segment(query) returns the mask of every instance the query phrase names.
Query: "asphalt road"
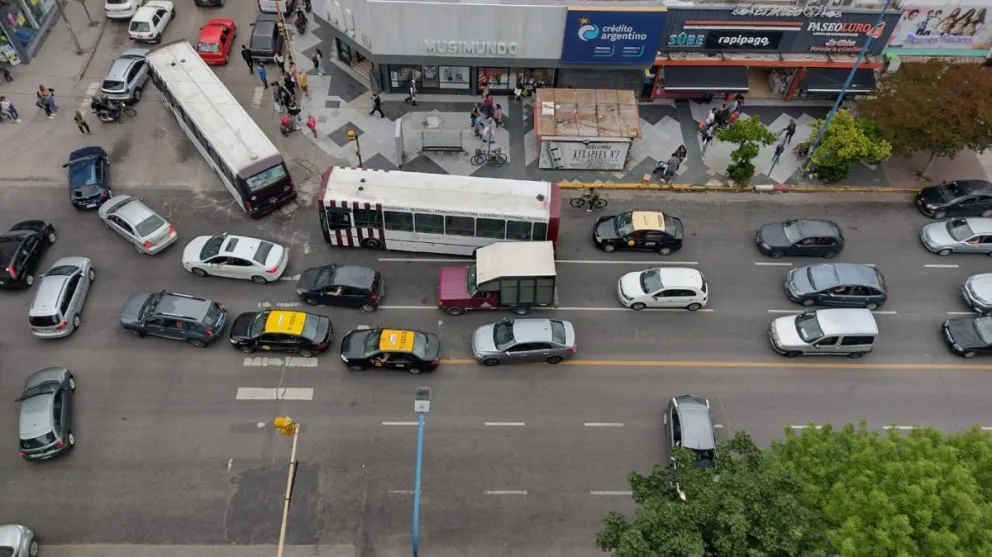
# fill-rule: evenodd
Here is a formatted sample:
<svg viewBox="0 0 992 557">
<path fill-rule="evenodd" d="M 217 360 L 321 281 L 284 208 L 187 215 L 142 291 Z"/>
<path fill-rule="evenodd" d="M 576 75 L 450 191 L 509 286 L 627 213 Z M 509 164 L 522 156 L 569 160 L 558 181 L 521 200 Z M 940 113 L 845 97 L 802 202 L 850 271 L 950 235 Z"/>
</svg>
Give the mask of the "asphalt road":
<svg viewBox="0 0 992 557">
<path fill-rule="evenodd" d="M 69 339 L 42 342 L 29 335 L 25 316 L 34 291 L 0 292 L 0 407 L 0 522 L 28 523 L 48 544 L 269 545 L 277 541 L 290 442 L 270 427 L 273 417 L 287 414 L 303 423 L 288 542 L 295 546 L 334 547 L 334 555 L 390 556 L 409 553 L 416 436 L 413 394 L 418 385 L 433 388 L 433 401 L 426 428 L 421 517 L 421 548 L 432 555 L 599 555 L 591 544 L 600 520 L 608 510 L 632 511 L 625 474 L 665 460 L 660 413 L 668 397 L 687 392 L 710 398 L 721 437 L 743 429 L 765 444 L 795 425 L 867 421 L 872 427 L 926 425 L 952 430 L 992 422 L 987 406 L 992 362 L 955 358 L 940 342 L 938 326 L 952 312 L 965 312 L 957 290 L 968 275 L 986 270 L 989 259 L 974 254 L 938 258 L 920 247 L 917 232 L 926 221 L 900 196 L 611 195 L 610 211 L 653 207 L 681 216 L 688 230 L 685 249 L 666 258 L 640 253 L 601 254 L 588 240 L 594 214 L 566 208 L 559 254 L 561 317 L 575 323 L 579 348 L 577 359 L 566 364 L 484 368 L 468 362 L 471 328 L 509 315 L 498 311 L 451 317 L 435 309 L 438 261 L 440 256 L 330 249 L 321 240 L 313 207 L 255 222 L 223 208 L 227 193 L 145 189 L 137 193 L 178 226 L 180 243 L 156 257 L 142 256 L 103 227 L 96 215 L 75 213 L 59 188 L 10 185 L 0 191 L 0 227 L 28 217 L 54 221 L 61 236 L 42 266 L 65 254 L 91 257 L 99 274 L 84 311 L 84 325 Z M 247 357 L 221 342 L 204 350 L 160 339 L 134 339 L 119 329 L 116 316 L 125 297 L 138 290 L 170 289 L 221 301 L 231 313 L 298 304 L 291 279 L 264 286 L 225 279 L 197 279 L 179 265 L 181 246 L 195 236 L 226 231 L 273 239 L 291 247 L 290 277 L 310 265 L 336 261 L 370 264 L 384 274 L 389 290 L 384 306 L 374 315 L 323 307 L 339 336 L 358 325 L 409 327 L 440 333 L 445 362 L 435 374 L 350 373 L 337 358 L 338 345 L 316 359 Z M 765 330 L 777 312 L 799 311 L 782 293 L 783 265 L 767 266 L 752 244 L 757 225 L 791 217 L 829 217 L 843 225 L 849 246 L 838 260 L 876 264 L 889 282 L 890 301 L 878 316 L 881 337 L 876 352 L 861 360 L 831 359 L 786 360 L 769 350 Z M 16 453 L 17 396 L 28 373 L 49 365 L 65 365 L 77 375 L 76 450 L 42 465 L 23 462 Z M 711 312 L 634 312 L 618 306 L 614 287 L 620 274 L 657 264 L 699 267 L 711 284 Z M 297 400 L 238 400 L 239 388 L 289 388 Z M 56 547 L 54 556 L 93 555 Z M 800 266 L 817 261 L 775 260 Z M 105 557 L 124 555 L 99 546 Z M 132 193 L 122 183 L 114 193 Z"/>
</svg>

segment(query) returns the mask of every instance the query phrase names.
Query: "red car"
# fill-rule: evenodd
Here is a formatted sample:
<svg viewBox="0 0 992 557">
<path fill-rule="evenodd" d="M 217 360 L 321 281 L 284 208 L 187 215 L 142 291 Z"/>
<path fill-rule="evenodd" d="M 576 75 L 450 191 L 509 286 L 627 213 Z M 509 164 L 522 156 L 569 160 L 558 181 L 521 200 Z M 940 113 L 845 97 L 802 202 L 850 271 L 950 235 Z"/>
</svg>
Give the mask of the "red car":
<svg viewBox="0 0 992 557">
<path fill-rule="evenodd" d="M 208 21 L 206 25 L 201 28 L 201 32 L 196 49 L 202 59 L 209 65 L 223 65 L 228 63 L 230 54 L 237 32 L 235 23 L 229 19 L 214 18 Z"/>
</svg>

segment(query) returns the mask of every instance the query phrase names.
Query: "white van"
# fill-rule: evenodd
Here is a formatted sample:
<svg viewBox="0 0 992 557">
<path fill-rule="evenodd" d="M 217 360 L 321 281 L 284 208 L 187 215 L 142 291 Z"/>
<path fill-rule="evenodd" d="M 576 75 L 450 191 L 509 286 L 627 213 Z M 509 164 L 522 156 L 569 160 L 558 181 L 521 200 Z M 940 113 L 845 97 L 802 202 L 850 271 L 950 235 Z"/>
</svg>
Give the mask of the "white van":
<svg viewBox="0 0 992 557">
<path fill-rule="evenodd" d="M 259 10 L 264 13 L 277 13 L 277 1 L 279 5 L 278 7 L 284 15 L 291 15 L 296 5 L 296 0 L 257 0 Z"/>
<path fill-rule="evenodd" d="M 822 309 L 778 318 L 772 321 L 768 332 L 771 344 L 775 351 L 787 357 L 797 357 L 803 355 L 845 355 L 851 358 L 858 358 L 872 351 L 878 335 L 878 329 L 873 314 L 868 309 Z"/>
</svg>

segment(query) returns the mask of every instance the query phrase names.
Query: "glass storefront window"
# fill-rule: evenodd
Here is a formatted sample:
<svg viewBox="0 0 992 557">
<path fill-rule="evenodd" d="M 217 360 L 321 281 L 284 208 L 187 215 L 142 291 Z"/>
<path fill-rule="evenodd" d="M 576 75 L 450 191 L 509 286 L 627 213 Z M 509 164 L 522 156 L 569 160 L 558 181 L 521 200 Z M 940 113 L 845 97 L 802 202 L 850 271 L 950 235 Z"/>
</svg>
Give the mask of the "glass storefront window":
<svg viewBox="0 0 992 557">
<path fill-rule="evenodd" d="M 513 75 L 509 68 L 487 68 L 483 67 L 478 69 L 477 87 L 480 89 L 488 87 L 491 91 L 508 91 L 512 89 L 511 82 Z"/>
<path fill-rule="evenodd" d="M 411 81 L 415 81 L 418 90 L 423 87 L 423 72 L 421 66 L 398 66 L 390 65 L 389 70 L 391 87 L 399 92 L 405 92 L 409 88 Z"/>
<path fill-rule="evenodd" d="M 37 29 L 27 17 L 22 9 L 18 0 L 0 0 L 0 14 L 8 28 L 15 34 L 13 38 L 21 47 L 26 49 L 37 34 Z"/>
<path fill-rule="evenodd" d="M 445 89 L 470 89 L 470 68 L 459 66 L 440 66 L 440 88 Z"/>
<path fill-rule="evenodd" d="M 54 0 L 21 0 L 22 5 L 31 18 L 33 18 L 35 26 L 40 26 L 54 6 Z"/>
</svg>

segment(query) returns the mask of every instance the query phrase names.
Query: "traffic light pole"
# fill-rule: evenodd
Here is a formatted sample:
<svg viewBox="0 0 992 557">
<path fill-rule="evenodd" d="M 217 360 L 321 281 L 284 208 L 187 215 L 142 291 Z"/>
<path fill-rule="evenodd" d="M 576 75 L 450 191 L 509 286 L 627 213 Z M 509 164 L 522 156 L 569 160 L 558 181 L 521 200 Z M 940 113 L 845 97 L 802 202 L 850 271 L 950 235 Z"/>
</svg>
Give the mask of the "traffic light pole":
<svg viewBox="0 0 992 557">
<path fill-rule="evenodd" d="M 415 480 L 413 521 L 412 534 L 412 547 L 413 557 L 418 557 L 419 543 L 419 517 L 420 495 L 421 478 L 423 447 L 423 443 L 426 412 L 420 412 L 419 417 Z"/>
<path fill-rule="evenodd" d="M 282 33 L 286 40 L 286 57 L 290 65 L 294 64 L 294 59 L 293 57 L 291 31 L 286 24 L 286 15 L 283 11 L 283 5 L 289 6 L 288 0 L 284 4 L 279 0 L 275 1 L 277 17 L 277 21 L 282 29 Z"/>
<path fill-rule="evenodd" d="M 289 511 L 297 465 L 296 455 L 300 428 L 300 423 L 293 423 L 292 437 L 293 437 L 288 478 L 284 501 L 282 521 L 280 531 L 277 557 L 283 557 L 284 553 Z"/>
</svg>

